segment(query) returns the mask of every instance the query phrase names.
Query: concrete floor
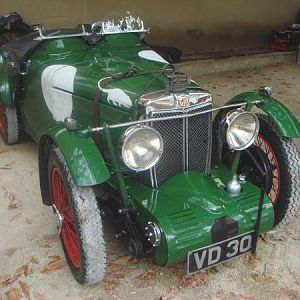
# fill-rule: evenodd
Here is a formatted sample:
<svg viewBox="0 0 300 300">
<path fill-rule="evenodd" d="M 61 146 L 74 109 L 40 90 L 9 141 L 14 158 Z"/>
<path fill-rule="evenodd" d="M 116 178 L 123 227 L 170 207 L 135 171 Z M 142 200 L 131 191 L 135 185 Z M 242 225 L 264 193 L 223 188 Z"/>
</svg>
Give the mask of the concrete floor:
<svg viewBox="0 0 300 300">
<path fill-rule="evenodd" d="M 151 259 L 133 260 L 128 256 L 125 241 L 115 239 L 113 234 L 116 229 L 106 224 L 109 263 L 107 275 L 102 283 L 89 287 L 80 286 L 73 278 L 65 262 L 64 255 L 57 236 L 55 221 L 50 207 L 42 206 L 38 179 L 37 146 L 26 137 L 20 144 L 9 147 L 0 142 L 0 216 L 1 223 L 0 232 L 0 299 L 80 299 L 84 300 L 109 299 L 248 299 L 300 299 L 300 215 L 289 225 L 260 239 L 256 258 L 249 256 L 240 257 L 217 267 L 189 277 L 185 276 L 185 264 L 183 263 L 167 267 L 159 267 L 153 264 Z M 300 120 L 300 65 L 288 64 L 261 68 L 252 70 L 202 76 L 194 79 L 211 91 L 217 103 L 221 104 L 240 92 L 255 89 L 263 85 L 272 85 L 276 91 L 275 96 L 288 106 Z M 297 140 L 298 150 L 300 145 Z"/>
</svg>

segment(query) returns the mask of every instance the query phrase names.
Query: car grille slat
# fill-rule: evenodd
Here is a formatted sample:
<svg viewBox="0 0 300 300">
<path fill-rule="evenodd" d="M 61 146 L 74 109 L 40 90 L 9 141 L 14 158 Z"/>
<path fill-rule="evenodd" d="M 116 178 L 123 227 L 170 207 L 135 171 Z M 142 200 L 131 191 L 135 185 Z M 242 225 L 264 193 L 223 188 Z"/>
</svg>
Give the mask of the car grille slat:
<svg viewBox="0 0 300 300">
<path fill-rule="evenodd" d="M 187 118 L 186 123 L 187 121 L 187 170 L 199 170 L 206 174 L 209 171 L 211 154 L 210 156 L 211 142 L 211 136 L 212 116 L 211 112 L 206 114 L 201 114 L 193 117 Z M 200 108 L 193 112 L 203 111 L 207 109 L 206 107 L 204 108 Z"/>
<path fill-rule="evenodd" d="M 153 188 L 157 188 L 171 177 L 182 172 L 196 170 L 204 174 L 208 173 L 210 168 L 211 148 L 212 112 L 209 112 L 188 118 L 182 118 L 171 120 L 153 122 L 149 125 L 158 131 L 162 136 L 164 143 L 164 150 L 162 156 L 156 166 L 150 170 L 139 173 L 140 180 L 145 184 L 149 185 Z M 151 112 L 148 117 L 151 118 L 158 118 L 208 110 L 212 108 L 212 103 L 207 104 L 178 111 L 163 111 Z"/>
<path fill-rule="evenodd" d="M 164 150 L 162 156 L 155 167 L 153 169 L 154 180 L 157 186 L 161 185 L 164 182 L 169 178 L 179 173 L 184 171 L 184 167 L 182 163 L 185 154 L 183 150 L 183 142 L 184 136 L 183 129 L 184 119 L 179 119 L 165 121 L 155 122 L 151 124 L 153 128 L 157 130 L 161 135 L 164 142 Z M 167 116 L 163 113 L 158 113 L 151 116 L 155 118 Z M 173 115 L 178 115 L 181 113 L 167 113 L 168 116 Z"/>
</svg>

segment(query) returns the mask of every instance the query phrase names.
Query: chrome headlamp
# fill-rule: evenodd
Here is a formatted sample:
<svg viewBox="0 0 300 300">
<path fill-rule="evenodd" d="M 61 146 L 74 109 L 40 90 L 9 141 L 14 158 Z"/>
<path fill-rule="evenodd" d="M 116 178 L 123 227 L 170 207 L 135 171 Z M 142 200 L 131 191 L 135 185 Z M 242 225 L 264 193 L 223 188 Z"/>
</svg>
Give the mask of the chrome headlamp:
<svg viewBox="0 0 300 300">
<path fill-rule="evenodd" d="M 250 112 L 244 110 L 240 108 L 238 108 L 227 113 L 225 117 L 222 122 L 225 130 L 225 132 L 223 131 L 226 137 L 226 141 L 230 149 L 235 150 L 243 150 L 247 148 L 253 144 L 257 137 L 259 130 L 259 123 L 258 119 L 256 115 Z"/>
<path fill-rule="evenodd" d="M 160 158 L 163 151 L 163 141 L 161 135 L 157 131 L 150 127 L 146 126 L 134 126 L 127 129 L 121 137 L 120 141 L 121 157 L 125 165 L 129 168 L 136 171 L 141 171 L 146 170 L 154 166 Z"/>
</svg>

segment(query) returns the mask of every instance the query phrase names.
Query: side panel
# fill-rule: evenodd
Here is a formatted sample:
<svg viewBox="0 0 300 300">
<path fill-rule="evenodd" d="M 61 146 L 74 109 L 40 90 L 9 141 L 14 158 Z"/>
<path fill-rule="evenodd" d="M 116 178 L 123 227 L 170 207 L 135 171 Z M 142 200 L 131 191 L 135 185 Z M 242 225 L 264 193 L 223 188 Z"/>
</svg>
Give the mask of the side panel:
<svg viewBox="0 0 300 300">
<path fill-rule="evenodd" d="M 286 107 L 277 100 L 271 97 L 269 97 L 257 92 L 248 92 L 237 95 L 227 103 L 234 103 L 238 102 L 247 101 L 251 103 L 255 101 L 263 101 L 258 106 L 262 110 L 269 116 L 276 126 L 282 136 L 294 138 L 300 138 L 300 123 L 292 112 Z"/>
<path fill-rule="evenodd" d="M 100 152 L 92 139 L 93 138 L 83 138 L 78 136 L 73 132 L 67 131 L 63 124 L 56 124 L 47 131 L 48 134 L 63 153 L 73 179 L 76 185 L 81 186 L 90 186 L 102 183 L 108 180 L 110 176 L 109 172 Z"/>
<path fill-rule="evenodd" d="M 7 105 L 8 105 L 13 103 L 10 91 L 9 79 L 6 70 L 6 66 L 5 62 L 3 58 L 0 53 L 0 101 Z"/>
</svg>

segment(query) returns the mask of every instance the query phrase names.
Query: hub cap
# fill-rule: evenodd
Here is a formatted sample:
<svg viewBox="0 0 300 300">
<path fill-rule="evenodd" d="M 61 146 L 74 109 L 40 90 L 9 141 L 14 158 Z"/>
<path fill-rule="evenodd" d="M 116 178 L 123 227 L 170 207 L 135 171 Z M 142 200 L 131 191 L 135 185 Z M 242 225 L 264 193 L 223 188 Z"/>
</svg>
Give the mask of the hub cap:
<svg viewBox="0 0 300 300">
<path fill-rule="evenodd" d="M 81 260 L 80 255 L 79 245 L 77 233 L 75 223 L 75 219 L 70 203 L 68 195 L 61 173 L 58 168 L 55 167 L 52 171 L 52 178 L 51 176 L 52 183 L 52 187 L 54 206 L 58 227 L 59 233 L 63 241 L 68 256 L 75 267 L 79 269 Z"/>
<path fill-rule="evenodd" d="M 256 144 L 267 156 L 271 166 L 272 172 L 272 177 L 273 179 L 271 188 L 268 195 L 274 207 L 277 203 L 279 198 L 280 188 L 280 170 L 278 161 L 275 153 L 272 147 L 268 142 L 263 136 L 259 135 L 257 138 Z"/>
<path fill-rule="evenodd" d="M 3 135 L 6 131 L 6 122 L 5 105 L 2 103 L 0 103 L 0 134 Z"/>
<path fill-rule="evenodd" d="M 63 216 L 59 211 L 55 205 L 54 203 L 53 206 L 53 207 L 55 211 L 56 222 L 57 222 L 58 235 L 60 235 L 62 226 L 63 224 L 64 217 Z"/>
</svg>

